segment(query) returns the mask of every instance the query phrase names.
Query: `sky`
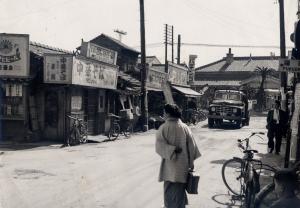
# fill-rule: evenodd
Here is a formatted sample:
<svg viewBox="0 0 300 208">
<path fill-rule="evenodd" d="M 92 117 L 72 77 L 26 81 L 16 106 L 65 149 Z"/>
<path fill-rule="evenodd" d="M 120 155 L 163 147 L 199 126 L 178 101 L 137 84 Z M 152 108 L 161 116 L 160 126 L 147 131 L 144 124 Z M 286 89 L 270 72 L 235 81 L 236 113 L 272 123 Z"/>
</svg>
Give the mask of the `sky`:
<svg viewBox="0 0 300 208">
<path fill-rule="evenodd" d="M 188 46 L 183 43 L 229 45 L 234 46 L 239 45 L 262 46 L 275 46 L 279 48 L 257 48 L 249 47 L 245 48 L 231 47 L 234 56 L 268 56 L 272 52 L 280 56 L 279 45 L 280 41 L 279 30 L 279 5 L 276 0 L 148 0 L 144 0 L 145 7 L 146 51 L 146 56 L 155 55 L 164 63 L 164 24 L 173 25 L 174 29 L 174 42 L 177 42 L 177 35 L 181 33 L 181 61 L 188 63 L 189 54 L 197 54 L 196 66 L 205 65 L 223 58 L 228 51 L 227 47 Z M 81 39 L 88 41 L 103 33 L 115 38 L 119 36 L 113 31 L 119 29 L 128 33 L 123 37 L 122 42 L 140 51 L 140 21 L 139 0 L 16 0 L 0 0 L 1 5 L 0 12 L 0 32 L 30 34 L 30 40 L 52 46 L 68 50 L 73 50 L 81 44 Z M 290 40 L 290 35 L 294 29 L 294 23 L 297 19 L 297 0 L 285 0 L 285 21 L 286 45 L 292 48 L 293 44 Z M 174 45 L 174 57 L 177 57 L 177 49 Z M 171 55 L 171 46 L 167 51 Z"/>
</svg>

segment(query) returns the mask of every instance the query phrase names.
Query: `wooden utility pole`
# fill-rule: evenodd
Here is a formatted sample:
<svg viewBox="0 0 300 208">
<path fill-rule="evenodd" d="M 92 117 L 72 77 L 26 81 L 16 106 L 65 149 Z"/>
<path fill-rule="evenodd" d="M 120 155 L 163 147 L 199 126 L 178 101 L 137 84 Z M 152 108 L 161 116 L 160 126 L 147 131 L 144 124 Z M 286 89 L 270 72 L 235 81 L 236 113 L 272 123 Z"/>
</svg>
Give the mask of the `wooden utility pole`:
<svg viewBox="0 0 300 208">
<path fill-rule="evenodd" d="M 170 38 L 172 38 L 171 42 L 172 52 L 172 63 L 174 63 L 174 28 L 172 24 L 172 37 Z"/>
<path fill-rule="evenodd" d="M 166 23 L 165 28 L 165 73 L 168 73 L 168 56 L 167 58 L 168 54 L 168 49 L 167 51 L 168 47 L 168 26 Z"/>
<path fill-rule="evenodd" d="M 181 40 L 181 35 L 178 35 L 177 51 L 177 62 L 178 66 L 180 63 L 180 54 Z"/>
<path fill-rule="evenodd" d="M 284 0 L 279 0 L 279 8 L 280 26 L 280 57 L 284 59 L 285 57 L 286 59 L 286 52 L 285 35 L 285 27 L 284 10 Z M 286 92 L 287 84 L 287 76 L 286 72 L 281 72 L 280 75 L 281 85 L 284 89 Z"/>
<path fill-rule="evenodd" d="M 141 69 L 140 73 L 141 75 L 141 113 L 143 124 L 143 131 L 147 131 L 148 129 L 148 104 L 147 93 L 146 84 L 147 76 L 146 59 L 145 40 L 145 30 L 144 11 L 144 0 L 140 0 L 140 25 L 141 45 Z"/>
</svg>

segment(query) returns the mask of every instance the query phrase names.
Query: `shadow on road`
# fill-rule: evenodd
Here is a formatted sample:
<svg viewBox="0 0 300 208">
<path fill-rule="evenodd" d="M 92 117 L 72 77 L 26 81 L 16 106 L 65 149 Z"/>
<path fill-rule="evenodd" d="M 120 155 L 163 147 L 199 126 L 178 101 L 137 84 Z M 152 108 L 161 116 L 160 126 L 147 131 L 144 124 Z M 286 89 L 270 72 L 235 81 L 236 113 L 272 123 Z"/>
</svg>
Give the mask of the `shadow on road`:
<svg viewBox="0 0 300 208">
<path fill-rule="evenodd" d="M 239 202 L 237 205 L 237 201 L 232 199 L 232 197 L 229 193 L 227 194 L 217 194 L 213 196 L 212 195 L 212 200 L 221 205 L 225 205 L 228 208 L 236 207 L 240 207 Z"/>
</svg>

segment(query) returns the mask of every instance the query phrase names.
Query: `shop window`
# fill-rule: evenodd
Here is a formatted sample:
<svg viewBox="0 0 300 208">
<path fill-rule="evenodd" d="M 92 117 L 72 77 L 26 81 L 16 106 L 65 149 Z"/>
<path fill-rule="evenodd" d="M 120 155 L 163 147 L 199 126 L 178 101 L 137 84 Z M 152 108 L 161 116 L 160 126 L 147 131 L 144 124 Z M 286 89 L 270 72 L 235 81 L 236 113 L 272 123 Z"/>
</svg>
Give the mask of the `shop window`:
<svg viewBox="0 0 300 208">
<path fill-rule="evenodd" d="M 1 87 L 1 112 L 0 112 L 2 117 L 9 118 L 23 118 L 24 116 L 24 106 L 23 101 L 22 84 L 13 84 L 7 83 L 9 84 L 3 84 Z"/>
</svg>

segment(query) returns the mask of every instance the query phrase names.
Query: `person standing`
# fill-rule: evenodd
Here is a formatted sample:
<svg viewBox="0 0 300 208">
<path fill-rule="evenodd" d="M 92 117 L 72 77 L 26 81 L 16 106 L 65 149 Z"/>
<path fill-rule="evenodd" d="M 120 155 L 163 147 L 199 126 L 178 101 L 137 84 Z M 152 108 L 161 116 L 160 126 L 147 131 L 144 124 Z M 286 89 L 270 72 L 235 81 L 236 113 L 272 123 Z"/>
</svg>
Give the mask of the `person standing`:
<svg viewBox="0 0 300 208">
<path fill-rule="evenodd" d="M 287 118 L 286 113 L 282 110 L 280 108 L 280 101 L 276 99 L 275 104 L 275 108 L 269 111 L 268 114 L 267 119 L 267 123 L 268 135 L 267 133 L 268 139 L 268 149 L 269 153 L 272 153 L 274 149 L 274 136 L 275 138 L 275 153 L 278 154 L 280 153 L 281 144 L 282 140 L 282 137 L 285 131 L 287 124 Z"/>
<path fill-rule="evenodd" d="M 164 112 L 166 120 L 164 124 L 158 129 L 156 136 L 156 142 L 155 146 L 156 152 L 161 158 L 161 162 L 159 176 L 159 182 L 164 182 L 164 208 L 184 208 L 188 203 L 187 196 L 185 190 L 188 172 L 190 169 L 194 169 L 194 160 L 201 156 L 200 152 L 196 144 L 191 131 L 188 126 L 181 121 L 181 111 L 177 105 L 171 104 L 166 104 L 164 108 Z M 189 148 L 190 160 L 190 164 L 188 161 L 188 153 L 187 148 Z"/>
</svg>

